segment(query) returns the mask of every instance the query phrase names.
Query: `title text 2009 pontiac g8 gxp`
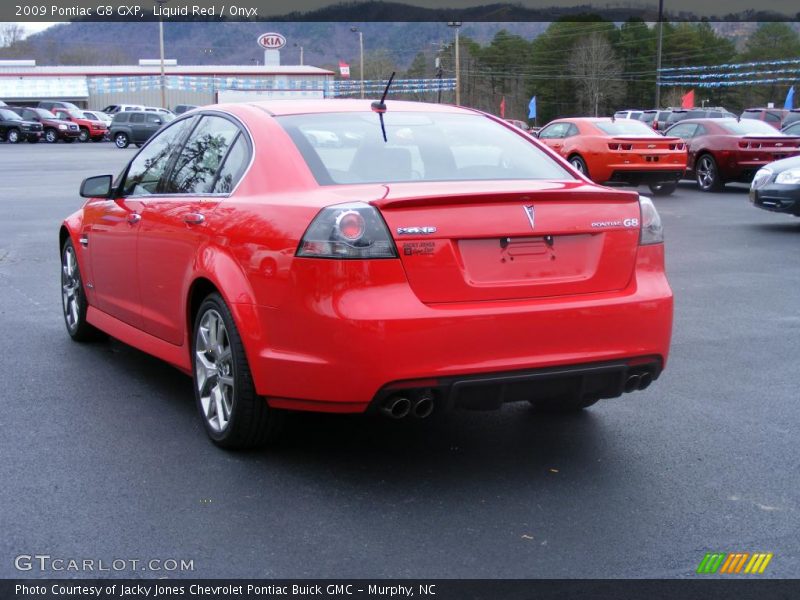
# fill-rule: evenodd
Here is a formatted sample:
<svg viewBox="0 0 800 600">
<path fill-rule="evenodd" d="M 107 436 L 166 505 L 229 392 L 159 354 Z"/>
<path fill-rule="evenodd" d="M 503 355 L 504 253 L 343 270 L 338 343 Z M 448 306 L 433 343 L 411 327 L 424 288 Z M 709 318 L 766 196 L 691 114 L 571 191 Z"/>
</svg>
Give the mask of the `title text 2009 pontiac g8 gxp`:
<svg viewBox="0 0 800 600">
<path fill-rule="evenodd" d="M 665 368 L 671 335 L 672 294 L 665 276 L 662 225 L 651 200 L 630 192 L 596 186 L 529 135 L 489 115 L 458 107 L 389 101 L 306 100 L 211 106 L 180 117 L 157 133 L 114 181 L 110 175 L 85 179 L 80 192 L 88 202 L 64 221 L 60 234 L 64 315 L 69 335 L 82 341 L 101 331 L 171 363 L 193 377 L 197 403 L 210 438 L 223 447 L 249 447 L 272 438 L 284 409 L 337 412 L 378 411 L 395 418 L 419 418 L 456 408 L 490 409 L 505 402 L 527 400 L 540 411 L 571 411 L 649 385 Z"/>
</svg>

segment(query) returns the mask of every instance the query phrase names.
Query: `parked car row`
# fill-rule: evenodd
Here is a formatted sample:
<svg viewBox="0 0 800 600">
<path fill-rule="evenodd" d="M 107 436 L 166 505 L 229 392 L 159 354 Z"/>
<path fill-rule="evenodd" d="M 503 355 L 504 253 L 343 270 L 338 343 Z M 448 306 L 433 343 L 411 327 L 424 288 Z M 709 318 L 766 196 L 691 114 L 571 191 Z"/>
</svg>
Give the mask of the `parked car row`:
<svg viewBox="0 0 800 600">
<path fill-rule="evenodd" d="M 675 108 L 636 110 L 619 110 L 613 115 L 617 119 L 630 119 L 644 122 L 656 130 L 663 131 L 672 125 L 686 119 L 703 118 L 734 118 L 764 121 L 776 129 L 780 130 L 793 123 L 800 121 L 800 109 L 756 108 L 747 108 L 738 116 L 722 107 L 697 107 L 693 108 Z"/>
<path fill-rule="evenodd" d="M 577 169 L 598 183 L 647 184 L 655 195 L 667 195 L 674 192 L 680 179 L 694 179 L 702 191 L 718 191 L 728 182 L 751 182 L 759 169 L 772 162 L 800 154 L 800 119 L 780 132 L 763 120 L 715 116 L 699 118 L 682 118 L 661 134 L 640 121 L 626 118 L 581 118 L 559 119 L 551 122 L 535 135 L 550 148 L 556 151 Z"/>
<path fill-rule="evenodd" d="M 92 141 L 96 142 L 112 139 L 119 148 L 125 148 L 132 143 L 138 146 L 147 141 L 160 126 L 173 120 L 178 115 L 198 107 L 194 105 L 181 104 L 175 107 L 175 113 L 165 108 L 131 104 L 108 105 L 102 111 L 82 109 L 69 101 L 40 101 L 36 107 L 24 106 L 9 106 L 0 100 L 0 141 L 15 143 L 22 141 L 36 143 L 43 139 L 51 144 L 60 141 L 70 143 L 76 140 L 83 142 Z"/>
</svg>

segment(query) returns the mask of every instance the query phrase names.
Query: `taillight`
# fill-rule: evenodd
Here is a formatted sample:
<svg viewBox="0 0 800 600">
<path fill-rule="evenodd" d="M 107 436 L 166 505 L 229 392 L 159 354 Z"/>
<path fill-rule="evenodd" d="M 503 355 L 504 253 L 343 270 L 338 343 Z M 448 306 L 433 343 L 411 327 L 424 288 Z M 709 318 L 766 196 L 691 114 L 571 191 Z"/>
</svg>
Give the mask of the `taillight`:
<svg viewBox="0 0 800 600">
<path fill-rule="evenodd" d="M 398 256 L 395 245 L 383 220 L 377 209 L 365 203 L 350 203 L 323 208 L 310 224 L 299 245 L 296 256 L 305 257 L 348 259 L 394 258 Z"/>
<path fill-rule="evenodd" d="M 682 143 L 677 143 L 675 144 L 670 144 L 669 147 L 670 150 L 676 150 L 680 151 L 684 150 L 686 144 Z"/>
<path fill-rule="evenodd" d="M 640 245 L 647 245 L 660 243 L 664 242 L 662 221 L 651 199 L 643 196 L 639 196 L 639 200 L 641 216 L 640 231 Z"/>
<path fill-rule="evenodd" d="M 609 143 L 608 146 L 610 150 L 615 151 L 619 150 L 620 148 L 620 144 L 616 143 Z"/>
<path fill-rule="evenodd" d="M 631 144 L 609 143 L 608 145 L 609 149 L 614 151 L 621 150 L 631 150 L 634 146 Z"/>
</svg>

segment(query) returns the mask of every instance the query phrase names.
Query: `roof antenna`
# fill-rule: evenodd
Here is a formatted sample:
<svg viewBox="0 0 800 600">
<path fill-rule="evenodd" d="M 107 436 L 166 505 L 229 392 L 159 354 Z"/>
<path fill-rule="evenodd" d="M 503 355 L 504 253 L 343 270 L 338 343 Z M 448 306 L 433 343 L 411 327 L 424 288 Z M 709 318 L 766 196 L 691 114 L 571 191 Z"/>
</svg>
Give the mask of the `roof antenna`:
<svg viewBox="0 0 800 600">
<path fill-rule="evenodd" d="M 380 123 L 384 142 L 388 142 L 384 121 L 384 114 L 387 109 L 385 102 L 386 97 L 396 72 L 393 71 L 388 81 L 380 101 L 373 101 L 371 104 L 371 109 L 379 114 Z"/>
<path fill-rule="evenodd" d="M 394 77 L 396 73 L 393 71 L 388 81 L 380 101 L 374 101 L 370 104 L 373 111 L 380 113 L 386 112 L 387 108 L 385 102 L 385 100 Z"/>
</svg>

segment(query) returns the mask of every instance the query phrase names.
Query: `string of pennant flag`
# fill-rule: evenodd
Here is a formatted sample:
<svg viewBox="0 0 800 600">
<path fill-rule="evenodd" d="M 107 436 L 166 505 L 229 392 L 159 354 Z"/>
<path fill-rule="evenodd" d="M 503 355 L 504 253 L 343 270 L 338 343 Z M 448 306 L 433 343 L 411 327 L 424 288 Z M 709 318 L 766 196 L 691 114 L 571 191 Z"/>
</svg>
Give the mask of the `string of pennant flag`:
<svg viewBox="0 0 800 600">
<path fill-rule="evenodd" d="M 732 63 L 717 65 L 673 67 L 659 69 L 659 85 L 664 87 L 691 86 L 702 88 L 721 88 L 767 84 L 795 83 L 800 79 L 800 58 L 794 59 Z M 775 67 L 791 67 L 789 68 L 773 68 Z"/>
<path fill-rule="evenodd" d="M 326 97 L 333 97 L 360 93 L 363 83 L 359 80 L 348 80 L 324 81 L 304 79 L 291 80 L 287 79 L 274 79 L 170 75 L 164 77 L 164 87 L 169 90 L 176 90 L 210 92 L 233 90 L 281 90 L 322 91 Z M 150 76 L 121 76 L 88 78 L 87 85 L 91 94 L 114 93 L 126 93 L 157 90 L 161 89 L 161 75 Z M 454 90 L 455 86 L 455 79 L 451 78 L 441 79 L 420 79 L 394 80 L 388 93 L 409 93 Z M 365 91 L 374 92 L 384 90 L 388 80 L 364 80 L 363 85 Z"/>
</svg>

